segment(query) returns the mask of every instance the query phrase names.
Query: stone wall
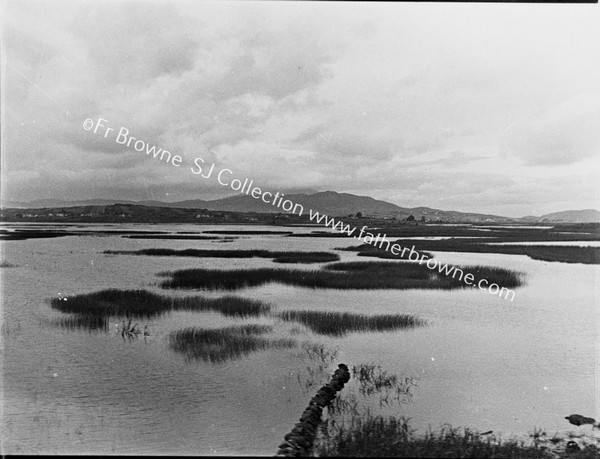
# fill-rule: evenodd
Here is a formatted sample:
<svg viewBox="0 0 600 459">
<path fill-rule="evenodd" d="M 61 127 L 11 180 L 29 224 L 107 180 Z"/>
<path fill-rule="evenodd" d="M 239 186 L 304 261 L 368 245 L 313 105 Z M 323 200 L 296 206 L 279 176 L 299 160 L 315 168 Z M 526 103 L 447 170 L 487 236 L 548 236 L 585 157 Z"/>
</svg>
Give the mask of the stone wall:
<svg viewBox="0 0 600 459">
<path fill-rule="evenodd" d="M 348 367 L 344 364 L 339 364 L 330 381 L 322 387 L 311 400 L 308 406 L 303 413 L 298 423 L 297 422 L 291 432 L 285 435 L 284 441 L 280 446 L 276 457 L 292 457 L 307 456 L 311 453 L 318 426 L 321 421 L 323 409 L 330 404 L 337 394 L 350 379 L 350 373 Z"/>
</svg>

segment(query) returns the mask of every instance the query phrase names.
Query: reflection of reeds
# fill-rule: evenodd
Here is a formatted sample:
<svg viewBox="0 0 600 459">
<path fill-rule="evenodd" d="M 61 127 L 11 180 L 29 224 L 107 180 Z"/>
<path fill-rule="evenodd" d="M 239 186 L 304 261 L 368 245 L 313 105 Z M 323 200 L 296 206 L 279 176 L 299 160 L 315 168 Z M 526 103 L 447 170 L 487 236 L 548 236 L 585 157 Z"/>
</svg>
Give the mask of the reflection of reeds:
<svg viewBox="0 0 600 459">
<path fill-rule="evenodd" d="M 171 277 L 160 285 L 164 288 L 189 288 L 226 289 L 230 290 L 262 285 L 272 282 L 277 282 L 290 285 L 314 288 L 353 289 L 445 289 L 464 288 L 468 286 L 460 279 L 459 275 L 451 271 L 450 275 L 442 274 L 417 263 L 405 262 L 350 262 L 327 265 L 321 270 L 292 270 L 267 268 L 223 270 L 195 269 L 181 270 L 166 274 Z M 463 272 L 462 276 L 472 272 L 476 279 L 485 278 L 490 284 L 494 283 L 507 288 L 515 287 L 522 284 L 521 275 L 517 272 L 501 268 L 480 266 L 458 266 Z"/>
<path fill-rule="evenodd" d="M 250 324 L 252 325 L 235 326 L 217 329 L 206 329 L 192 327 L 170 333 L 170 345 L 173 350 L 183 353 L 188 357 L 216 363 L 237 358 L 261 350 L 294 347 L 295 341 L 287 339 L 271 339 L 260 336 L 272 331 L 272 326 Z"/>
<path fill-rule="evenodd" d="M 109 331 L 109 326 L 108 317 L 88 314 L 77 314 L 66 317 L 54 318 L 51 325 L 70 330 L 85 329 L 91 331 Z"/>
<path fill-rule="evenodd" d="M 302 323 L 316 333 L 332 336 L 343 336 L 349 332 L 378 331 L 394 330 L 404 328 L 410 328 L 425 325 L 424 321 L 412 315 L 394 314 L 370 316 L 362 314 L 344 313 L 337 312 L 300 310 L 293 310 L 280 313 L 280 317 L 288 321 L 293 321 Z"/>
<path fill-rule="evenodd" d="M 207 311 L 215 311 L 227 316 L 238 317 L 257 316 L 269 312 L 270 306 L 263 302 L 231 296 L 226 296 L 219 298 L 206 298 L 198 296 L 179 298 L 172 298 L 143 290 L 127 290 L 109 289 L 87 294 L 76 295 L 72 297 L 56 298 L 51 299 L 51 306 L 63 312 L 105 317 L 112 316 L 139 317 L 150 317 L 174 310 Z"/>
<path fill-rule="evenodd" d="M 283 263 L 313 263 L 339 261 L 340 257 L 336 254 L 327 252 L 321 252 L 291 251 L 287 252 L 281 251 L 257 250 L 221 250 L 199 249 L 190 249 L 178 250 L 158 248 L 153 248 L 134 251 L 105 251 L 104 254 L 109 254 L 157 256 L 188 257 L 192 257 L 203 258 L 207 257 L 216 258 L 271 258 L 274 262 Z"/>
</svg>

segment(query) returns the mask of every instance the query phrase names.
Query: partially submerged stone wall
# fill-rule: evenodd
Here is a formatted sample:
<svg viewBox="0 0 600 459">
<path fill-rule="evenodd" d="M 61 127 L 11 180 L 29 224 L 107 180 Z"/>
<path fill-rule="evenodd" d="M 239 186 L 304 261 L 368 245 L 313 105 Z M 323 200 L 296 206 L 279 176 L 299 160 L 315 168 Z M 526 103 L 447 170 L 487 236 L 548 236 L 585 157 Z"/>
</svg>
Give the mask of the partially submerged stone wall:
<svg viewBox="0 0 600 459">
<path fill-rule="evenodd" d="M 311 452 L 319 423 L 320 425 L 323 408 L 329 405 L 339 392 L 350 379 L 350 373 L 348 367 L 344 364 L 339 364 L 330 381 L 320 389 L 312 399 L 299 420 L 295 425 L 291 432 L 285 435 L 283 444 L 279 445 L 279 450 L 276 456 L 283 457 L 291 457 L 308 456 Z"/>
</svg>

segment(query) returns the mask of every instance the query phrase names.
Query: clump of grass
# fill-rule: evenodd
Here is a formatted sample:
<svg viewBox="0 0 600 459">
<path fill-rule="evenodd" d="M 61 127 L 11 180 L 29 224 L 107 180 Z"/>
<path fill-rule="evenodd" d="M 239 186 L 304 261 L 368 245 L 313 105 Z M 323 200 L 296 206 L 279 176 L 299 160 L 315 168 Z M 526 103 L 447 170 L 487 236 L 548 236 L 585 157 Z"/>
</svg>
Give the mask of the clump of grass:
<svg viewBox="0 0 600 459">
<path fill-rule="evenodd" d="M 340 248 L 337 250 L 356 252 L 358 252 L 358 256 L 381 258 L 382 259 L 402 259 L 406 260 L 408 257 L 408 253 L 403 258 L 400 253 L 396 254 L 392 253 L 391 251 L 376 247 L 366 244 L 358 246 L 352 246 L 344 248 Z M 415 250 L 420 259 L 423 254 L 427 258 L 434 258 L 434 255 L 430 252 L 422 250 Z"/>
<path fill-rule="evenodd" d="M 240 317 L 257 316 L 268 313 L 271 309 L 268 304 L 258 301 L 232 296 L 226 296 L 219 298 L 206 298 L 199 296 L 192 296 L 180 298 L 173 298 L 157 294 L 144 290 L 127 290 L 109 289 L 93 293 L 77 295 L 70 297 L 54 298 L 50 301 L 52 307 L 63 312 L 102 317 L 117 316 L 147 318 L 162 314 L 169 311 L 178 310 L 203 311 L 214 311 L 230 317 Z"/>
<path fill-rule="evenodd" d="M 380 406 L 389 405 L 392 400 L 400 404 L 409 402 L 412 397 L 412 389 L 417 386 L 412 377 L 407 377 L 401 378 L 395 374 L 391 374 L 384 370 L 380 365 L 370 364 L 361 364 L 357 367 L 353 367 L 352 371 L 354 378 L 359 382 L 359 392 L 364 396 L 371 396 L 379 393 L 379 400 Z"/>
<path fill-rule="evenodd" d="M 51 321 L 52 325 L 58 327 L 65 329 L 72 330 L 84 329 L 90 331 L 109 331 L 109 322 L 108 317 L 90 314 L 76 314 L 65 317 L 56 318 Z"/>
<path fill-rule="evenodd" d="M 172 240 L 217 240 L 222 238 L 215 236 L 192 235 L 176 234 L 163 234 L 165 235 L 157 234 L 146 235 L 139 234 L 127 235 L 120 236 L 124 238 L 135 239 L 152 239 L 157 240 L 161 239 Z"/>
<path fill-rule="evenodd" d="M 261 230 L 212 230 L 210 231 L 203 231 L 203 233 L 210 234 L 224 234 L 245 235 L 289 235 L 294 233 L 291 231 L 283 231 Z"/>
<path fill-rule="evenodd" d="M 462 274 L 455 270 L 448 275 L 416 263 L 404 262 L 349 262 L 326 265 L 323 270 L 291 270 L 266 268 L 225 270 L 189 269 L 165 274 L 171 277 L 160 284 L 164 288 L 174 288 L 193 289 L 198 288 L 231 290 L 262 285 L 272 282 L 277 282 L 289 285 L 314 288 L 351 289 L 451 289 L 468 287 L 460 278 L 471 272 L 476 279 L 485 278 L 490 284 L 495 283 L 502 287 L 510 288 L 520 286 L 522 282 L 520 273 L 502 268 L 479 266 L 448 266 L 460 270 Z"/>
<path fill-rule="evenodd" d="M 405 328 L 411 328 L 424 325 L 424 321 L 413 316 L 401 314 L 394 314 L 370 316 L 362 314 L 345 313 L 321 311 L 310 311 L 293 310 L 281 312 L 279 316 L 285 320 L 299 322 L 303 324 L 316 333 L 331 336 L 343 336 L 350 332 L 380 331 L 395 330 Z"/>
<path fill-rule="evenodd" d="M 119 254 L 126 255 L 165 256 L 188 257 L 194 257 L 203 258 L 207 257 L 218 258 L 271 258 L 274 262 L 283 263 L 314 263 L 338 261 L 340 259 L 337 254 L 326 252 L 314 252 L 292 251 L 288 252 L 263 250 L 222 250 L 200 249 L 188 249 L 178 250 L 158 248 L 152 248 L 133 251 L 114 251 L 108 250 L 103 253 L 108 254 L 115 255 Z"/>
<path fill-rule="evenodd" d="M 217 329 L 207 329 L 192 327 L 172 332 L 169 337 L 171 348 L 177 352 L 184 353 L 186 357 L 216 363 L 238 358 L 260 350 L 283 348 L 289 348 L 295 346 L 295 341 L 287 339 L 270 339 L 260 336 L 272 331 L 272 326 L 249 324 L 251 325 L 235 326 Z"/>
<path fill-rule="evenodd" d="M 528 444 L 521 440 L 510 440 L 502 441 L 491 435 L 484 435 L 469 429 L 461 429 L 444 426 L 438 431 L 429 431 L 423 435 L 418 435 L 405 418 L 374 416 L 368 414 L 363 416 L 355 416 L 349 425 L 339 424 L 332 428 L 327 422 L 322 429 L 315 450 L 318 455 L 338 457 L 351 456 L 416 457 L 488 458 L 544 458 L 569 457 L 574 458 L 597 457 L 598 449 L 592 446 L 585 449 L 590 449 L 587 455 L 582 455 L 585 450 L 579 451 L 575 454 L 564 453 L 559 455 L 534 443 Z"/>
<path fill-rule="evenodd" d="M 339 261 L 340 259 L 339 255 L 327 252 L 281 252 L 276 256 L 274 257 L 273 261 L 277 263 L 321 263 Z"/>
<path fill-rule="evenodd" d="M 318 361 L 322 363 L 332 363 L 337 357 L 340 349 L 334 348 L 330 348 L 325 346 L 321 344 L 313 343 L 303 343 L 302 349 L 306 354 L 309 359 Z"/>
</svg>

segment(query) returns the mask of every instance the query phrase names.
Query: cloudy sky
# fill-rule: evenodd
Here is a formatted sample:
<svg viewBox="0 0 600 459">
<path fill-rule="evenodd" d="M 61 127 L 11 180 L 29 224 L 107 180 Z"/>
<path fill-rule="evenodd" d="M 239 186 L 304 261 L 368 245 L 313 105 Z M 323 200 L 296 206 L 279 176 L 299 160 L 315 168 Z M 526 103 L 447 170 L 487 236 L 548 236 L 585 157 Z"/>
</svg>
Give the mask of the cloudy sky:
<svg viewBox="0 0 600 459">
<path fill-rule="evenodd" d="M 339 191 L 371 196 L 409 207 L 420 206 L 514 216 L 535 215 L 569 209 L 600 208 L 600 11 L 597 5 L 462 4 L 269 2 L 47 1 L 9 0 L 2 3 L 2 198 L 6 200 L 118 198 L 136 200 L 214 199 L 234 193 L 211 179 L 201 179 L 189 170 L 196 156 L 274 191 L 293 188 Z M 84 130 L 83 120 L 101 118 L 116 130 L 123 126 L 136 138 L 181 155 L 185 163 L 177 169 L 115 142 L 115 137 Z"/>
</svg>

